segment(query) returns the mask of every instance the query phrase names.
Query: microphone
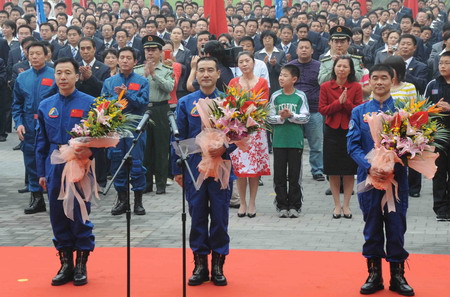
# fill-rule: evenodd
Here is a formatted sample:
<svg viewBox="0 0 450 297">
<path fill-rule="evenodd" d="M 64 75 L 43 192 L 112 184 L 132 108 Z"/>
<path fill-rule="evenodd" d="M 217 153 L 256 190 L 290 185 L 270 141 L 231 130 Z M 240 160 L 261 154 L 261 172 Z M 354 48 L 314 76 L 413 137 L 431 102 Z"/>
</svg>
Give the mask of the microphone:
<svg viewBox="0 0 450 297">
<path fill-rule="evenodd" d="M 169 120 L 169 124 L 170 126 L 174 137 L 179 137 L 179 132 L 178 127 L 176 122 L 174 113 L 171 111 L 170 110 L 167 114 L 168 120 Z"/>
<path fill-rule="evenodd" d="M 135 132 L 138 133 L 145 129 L 146 126 L 149 120 L 151 115 L 151 111 L 149 110 L 147 110 L 144 114 L 141 120 L 136 128 Z"/>
</svg>

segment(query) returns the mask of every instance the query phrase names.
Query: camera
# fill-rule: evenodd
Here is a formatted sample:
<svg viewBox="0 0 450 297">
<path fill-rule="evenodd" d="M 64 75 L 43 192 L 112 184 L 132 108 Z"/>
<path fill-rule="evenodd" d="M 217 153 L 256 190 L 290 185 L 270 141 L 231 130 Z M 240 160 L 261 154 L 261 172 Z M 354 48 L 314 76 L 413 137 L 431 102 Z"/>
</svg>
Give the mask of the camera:
<svg viewBox="0 0 450 297">
<path fill-rule="evenodd" d="M 223 44 L 216 40 L 212 40 L 207 42 L 204 46 L 203 50 L 205 54 L 209 54 L 217 59 L 220 63 L 226 67 L 238 67 L 236 62 L 238 54 L 243 51 L 242 47 L 237 47 L 225 48 Z"/>
</svg>

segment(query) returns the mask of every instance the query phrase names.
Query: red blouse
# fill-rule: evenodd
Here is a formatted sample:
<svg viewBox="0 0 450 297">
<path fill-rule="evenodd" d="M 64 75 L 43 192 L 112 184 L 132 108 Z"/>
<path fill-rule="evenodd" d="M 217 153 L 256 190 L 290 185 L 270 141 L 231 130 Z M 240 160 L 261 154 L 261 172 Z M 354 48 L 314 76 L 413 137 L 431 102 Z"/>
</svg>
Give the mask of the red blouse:
<svg viewBox="0 0 450 297">
<path fill-rule="evenodd" d="M 260 77 L 258 81 L 254 87 L 250 90 L 248 91 L 252 91 L 256 93 L 260 91 L 262 89 L 263 91 L 263 95 L 261 96 L 261 100 L 262 99 L 268 100 L 270 96 L 270 93 L 267 80 L 263 78 Z M 241 87 L 239 83 L 239 81 L 240 77 L 237 77 L 230 80 L 228 87 Z"/>
<path fill-rule="evenodd" d="M 351 116 L 352 109 L 362 103 L 363 94 L 362 92 L 362 88 L 359 82 L 354 82 L 352 83 L 346 82 L 342 87 L 337 84 L 335 80 L 324 82 L 320 87 L 319 108 L 319 112 L 326 117 L 325 124 L 332 128 L 336 129 L 340 128 L 344 129 L 348 129 Z M 347 99 L 343 105 L 339 101 L 339 97 L 347 87 Z"/>
</svg>

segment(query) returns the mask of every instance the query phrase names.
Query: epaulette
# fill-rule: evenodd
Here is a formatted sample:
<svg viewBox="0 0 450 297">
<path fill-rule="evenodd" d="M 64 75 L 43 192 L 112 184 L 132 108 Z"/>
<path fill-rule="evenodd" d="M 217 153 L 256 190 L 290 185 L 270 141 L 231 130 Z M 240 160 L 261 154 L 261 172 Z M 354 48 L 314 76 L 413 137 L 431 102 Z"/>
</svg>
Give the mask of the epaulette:
<svg viewBox="0 0 450 297">
<path fill-rule="evenodd" d="M 135 67 L 132 69 L 137 69 L 141 68 L 145 66 L 144 64 L 140 64 L 140 65 L 133 66 Z"/>
<path fill-rule="evenodd" d="M 162 66 L 165 68 L 172 70 L 173 70 L 173 67 L 163 64 Z"/>
<path fill-rule="evenodd" d="M 320 60 L 320 62 L 324 62 L 332 60 L 332 58 L 333 57 L 330 56 L 326 57 Z"/>
<path fill-rule="evenodd" d="M 350 55 L 351 58 L 360 59 L 362 59 L 362 56 L 354 55 Z"/>
</svg>

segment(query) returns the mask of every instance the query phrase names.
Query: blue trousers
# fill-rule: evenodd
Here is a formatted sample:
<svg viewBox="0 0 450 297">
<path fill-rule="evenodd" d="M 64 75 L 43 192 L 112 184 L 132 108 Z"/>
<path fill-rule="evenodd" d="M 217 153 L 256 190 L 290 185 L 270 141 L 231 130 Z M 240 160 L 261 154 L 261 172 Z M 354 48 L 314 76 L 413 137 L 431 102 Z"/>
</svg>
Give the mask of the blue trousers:
<svg viewBox="0 0 450 297">
<path fill-rule="evenodd" d="M 132 158 L 131 179 L 132 191 L 143 191 L 146 186 L 145 174 L 146 170 L 143 164 L 146 139 L 146 133 L 144 132 L 141 136 L 136 146 L 132 152 Z M 114 174 L 118 168 L 123 158 L 130 148 L 134 138 L 122 138 L 116 147 L 109 149 L 109 157 L 111 161 L 111 172 Z M 119 192 L 123 192 L 127 191 L 127 177 L 125 168 L 123 167 L 114 182 L 115 189 Z"/>
<path fill-rule="evenodd" d="M 31 130 L 26 130 L 26 134 L 24 134 L 24 140 L 21 149 L 23 153 L 24 159 L 24 165 L 26 169 L 26 173 L 28 177 L 28 188 L 30 192 L 41 192 L 42 190 L 39 184 L 39 178 L 37 172 L 36 163 L 35 144 L 35 140 L 36 134 L 34 130 L 30 129 Z"/>
<path fill-rule="evenodd" d="M 399 191 L 400 202 L 395 202 L 396 212 L 388 212 L 386 204 L 383 212 L 381 208 L 381 201 L 385 191 L 373 189 L 367 192 L 358 194 L 358 198 L 365 222 L 364 231 L 365 242 L 363 246 L 363 256 L 367 258 L 385 258 L 389 262 L 400 262 L 406 260 L 410 254 L 404 248 L 404 235 L 407 229 L 406 222 L 406 213 L 408 205 L 408 188 Z M 384 248 L 385 242 L 386 237 L 386 252 Z"/>
<path fill-rule="evenodd" d="M 63 201 L 58 199 L 61 186 L 61 176 L 64 164 L 60 165 L 50 166 L 49 174 L 47 178 L 47 183 L 50 211 L 50 220 L 54 236 L 53 242 L 57 250 L 66 249 L 93 251 L 95 246 L 95 237 L 92 232 L 93 228 L 93 223 L 90 221 L 83 222 L 78 202 L 75 199 L 74 208 L 74 221 L 66 217 L 63 207 Z M 91 203 L 89 202 L 85 202 L 88 213 L 90 213 Z"/>
<path fill-rule="evenodd" d="M 186 190 L 186 197 L 189 207 L 189 213 L 191 217 L 190 246 L 194 253 L 205 255 L 213 251 L 219 254 L 225 255 L 229 255 L 229 244 L 230 240 L 228 232 L 229 205 L 232 193 L 232 181 L 230 181 L 228 189 L 220 190 L 220 182 L 215 182 L 213 178 L 209 178 L 203 182 L 199 191 L 196 191 L 191 181 L 185 182 Z"/>
<path fill-rule="evenodd" d="M 319 174 L 323 174 L 323 116 L 318 112 L 310 114 L 310 119 L 308 123 L 304 125 L 305 136 L 307 139 L 310 150 L 310 154 L 309 161 L 311 168 L 311 173 L 314 175 Z"/>
</svg>

